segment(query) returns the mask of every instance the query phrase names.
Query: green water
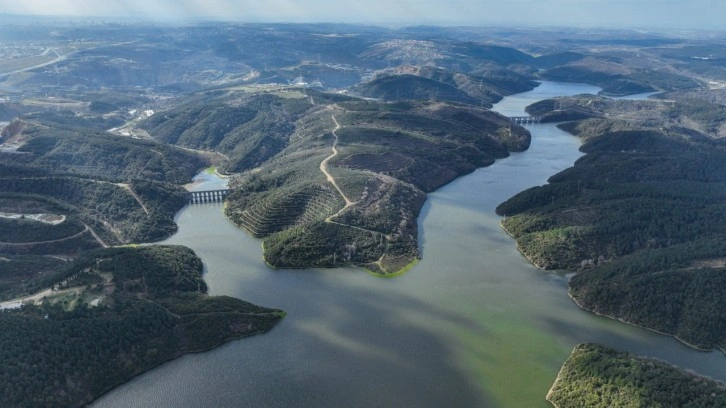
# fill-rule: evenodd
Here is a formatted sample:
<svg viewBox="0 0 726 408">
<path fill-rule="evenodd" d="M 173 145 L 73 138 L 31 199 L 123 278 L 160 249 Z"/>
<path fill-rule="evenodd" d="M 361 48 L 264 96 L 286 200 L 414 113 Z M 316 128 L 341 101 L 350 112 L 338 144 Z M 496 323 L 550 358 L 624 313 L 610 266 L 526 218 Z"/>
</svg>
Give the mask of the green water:
<svg viewBox="0 0 726 408">
<path fill-rule="evenodd" d="M 513 240 L 500 229 L 494 207 L 508 197 L 532 185 L 543 184 L 549 176 L 571 165 L 579 156 L 578 141 L 550 125 L 530 125 L 534 140 L 530 149 L 461 178 L 430 195 L 419 219 L 422 260 L 406 275 L 393 279 L 379 279 L 357 268 L 330 270 L 269 270 L 262 261 L 260 243 L 232 225 L 223 217 L 221 204 L 190 205 L 178 214 L 179 232 L 167 242 L 191 246 L 204 260 L 211 293 L 231 295 L 289 312 L 287 318 L 268 334 L 230 343 L 209 352 L 186 356 L 145 374 L 105 395 L 93 407 L 281 407 L 304 406 L 341 407 L 549 407 L 544 398 L 560 367 L 574 345 L 589 340 L 661 359 L 721 379 L 726 379 L 726 360 L 722 354 L 695 352 L 672 339 L 578 310 L 566 295 L 566 279 L 561 274 L 536 270 L 516 251 Z M 507 115 L 521 115 L 525 105 L 550 96 L 594 92 L 598 89 L 585 85 L 546 83 L 533 91 L 505 99 L 496 109 Z M 224 182 L 204 173 L 196 189 L 214 189 Z"/>
</svg>

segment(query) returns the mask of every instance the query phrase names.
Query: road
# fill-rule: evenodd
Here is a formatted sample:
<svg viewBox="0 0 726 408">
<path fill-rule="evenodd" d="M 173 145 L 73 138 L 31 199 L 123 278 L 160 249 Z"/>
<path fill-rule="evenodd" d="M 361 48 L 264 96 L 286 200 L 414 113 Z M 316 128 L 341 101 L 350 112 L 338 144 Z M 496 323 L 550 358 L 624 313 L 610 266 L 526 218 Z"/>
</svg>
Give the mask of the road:
<svg viewBox="0 0 726 408">
<path fill-rule="evenodd" d="M 47 48 L 42 55 L 46 55 L 51 51 L 55 53 L 57 57 L 55 59 L 39 64 L 33 66 L 20 69 L 8 72 L 4 72 L 0 73 L 0 76 L 9 75 L 27 71 L 58 63 L 77 51 L 74 51 L 65 55 L 59 54 L 55 48 Z"/>
<path fill-rule="evenodd" d="M 333 176 L 329 173 L 328 168 L 328 162 L 338 154 L 337 147 L 339 139 L 336 133 L 341 127 L 336 118 L 334 113 L 331 117 L 335 124 L 335 129 L 331 132 L 334 137 L 334 141 L 331 148 L 332 152 L 329 156 L 324 159 L 320 164 L 320 169 L 326 177 L 328 181 L 332 184 L 344 200 L 345 202 L 345 207 L 338 212 L 338 214 L 352 205 L 353 203 L 345 194 L 340 188 L 336 182 Z"/>
</svg>

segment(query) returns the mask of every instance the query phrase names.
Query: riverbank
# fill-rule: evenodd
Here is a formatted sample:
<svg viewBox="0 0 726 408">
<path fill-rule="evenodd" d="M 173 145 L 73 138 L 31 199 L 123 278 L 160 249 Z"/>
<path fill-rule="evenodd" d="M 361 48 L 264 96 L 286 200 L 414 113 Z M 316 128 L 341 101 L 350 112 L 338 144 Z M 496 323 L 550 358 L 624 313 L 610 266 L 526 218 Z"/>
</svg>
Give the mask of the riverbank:
<svg viewBox="0 0 726 408">
<path fill-rule="evenodd" d="M 237 340 L 242 340 L 249 337 L 256 336 L 268 333 L 273 328 L 284 318 L 286 317 L 287 313 L 282 310 L 279 319 L 273 325 L 266 329 L 255 332 L 252 332 L 222 339 L 219 343 L 211 345 L 207 347 L 194 350 L 185 351 L 172 356 L 165 360 L 159 361 L 154 364 L 144 368 L 136 373 L 131 375 L 101 391 L 90 400 L 85 402 L 84 406 L 94 402 L 99 398 L 126 384 L 163 365 L 187 355 L 200 354 L 213 350 L 227 343 Z"/>
<path fill-rule="evenodd" d="M 563 373 L 565 369 L 565 363 L 563 363 L 552 385 L 549 389 L 545 397 L 546 401 L 556 408 L 559 408 L 559 405 L 552 400 L 552 398 L 557 388 L 560 384 L 562 380 Z M 580 345 L 576 345 L 570 353 L 570 356 L 576 351 L 579 346 Z"/>
<path fill-rule="evenodd" d="M 726 388 L 724 384 L 682 369 L 662 361 L 616 350 L 596 343 L 584 343 L 576 346 L 567 358 L 546 398 L 553 406 L 603 408 L 631 406 L 706 407 L 723 407 L 726 403 Z"/>
<path fill-rule="evenodd" d="M 552 408 L 544 398 L 573 345 L 592 341 L 639 355 L 649 355 L 718 379 L 726 379 L 726 366 L 712 355 L 694 351 L 669 338 L 586 313 L 564 297 L 564 278 L 554 273 L 542 273 L 525 260 L 503 233 L 494 209 L 503 201 L 522 190 L 545 183 L 548 177 L 570 166 L 581 156 L 578 140 L 550 125 L 531 125 L 532 143 L 529 149 L 466 175 L 429 194 L 417 221 L 421 258 L 412 272 L 395 279 L 374 279 L 359 268 L 271 270 L 260 255 L 261 242 L 223 217 L 218 204 L 188 206 L 178 215 L 179 231 L 170 241 L 192 247 L 208 265 L 204 277 L 212 293 L 234 296 L 290 311 L 288 319 L 264 336 L 231 343 L 212 352 L 175 360 L 113 391 L 92 406 L 96 408 L 132 408 L 143 400 L 162 408 L 259 406 L 300 406 L 365 408 L 372 406 L 414 406 L 423 408 L 444 406 Z M 534 93 L 504 100 L 507 115 L 518 116 L 522 107 L 552 95 L 593 93 L 589 87 L 546 83 Z M 215 189 L 219 181 L 215 178 L 199 189 Z"/>
<path fill-rule="evenodd" d="M 568 287 L 568 296 L 580 309 L 590 313 L 617 321 L 642 329 L 648 330 L 652 332 L 674 338 L 683 344 L 695 350 L 705 352 L 710 352 L 717 348 L 726 355 L 726 349 L 720 347 L 716 347 L 713 349 L 706 349 L 699 347 L 684 340 L 675 335 L 669 333 L 663 332 L 644 326 L 610 315 L 598 312 L 588 308 L 583 305 L 575 298 L 573 296 Z M 507 234 L 515 240 L 515 245 L 518 251 L 527 261 L 540 270 L 547 270 L 535 262 L 522 249 L 516 242 L 516 238 L 507 230 L 502 221 L 499 225 Z M 576 274 L 578 272 L 572 272 Z"/>
<path fill-rule="evenodd" d="M 410 262 L 398 271 L 388 273 L 384 273 L 376 272 L 364 266 L 363 269 L 367 271 L 371 275 L 378 277 L 387 279 L 390 278 L 394 278 L 399 277 L 404 275 L 419 263 L 419 259 L 415 259 Z"/>
<path fill-rule="evenodd" d="M 57 286 L 72 286 L 67 289 L 42 291 L 19 300 L 24 306 L 14 310 L 4 310 L 0 315 L 0 342 L 2 349 L 15 351 L 3 354 L 4 365 L 14 368 L 16 374 L 6 380 L 0 398 L 0 406 L 67 406 L 71 407 L 84 406 L 105 393 L 140 375 L 186 354 L 208 351 L 230 341 L 268 332 L 287 315 L 283 310 L 260 307 L 233 297 L 206 295 L 207 287 L 202 279 L 203 263 L 192 250 L 181 246 L 143 245 L 98 250 L 82 254 L 54 273 L 54 280 L 45 280 Z M 74 384 L 62 393 L 54 392 L 47 384 Z M 43 377 L 37 376 L 37 365 L 32 361 L 42 361 Z M 60 351 L 58 345 L 67 343 Z"/>
<path fill-rule="evenodd" d="M 705 349 L 690 343 L 680 338 L 676 335 L 660 331 L 644 326 L 610 315 L 598 312 L 584 306 L 574 297 L 568 288 L 568 296 L 580 309 L 593 314 L 604 317 L 642 329 L 643 329 L 662 335 L 674 338 L 683 344 L 695 350 L 703 352 L 711 352 L 715 349 L 722 351 L 726 355 L 723 348 L 719 347 L 716 347 L 712 349 Z"/>
<path fill-rule="evenodd" d="M 568 287 L 568 296 L 581 310 L 614 320 L 642 329 L 648 330 L 655 333 L 675 338 L 677 340 L 683 344 L 697 351 L 710 352 L 714 349 L 706 349 L 699 347 L 684 340 L 675 335 L 669 333 L 663 332 L 644 326 L 610 315 L 598 312 L 588 308 L 581 304 L 572 294 L 571 290 Z M 531 259 L 531 257 L 526 254 L 519 245 L 515 244 L 517 249 L 522 256 L 529 261 L 532 265 L 541 270 L 547 270 L 539 265 Z M 507 234 L 514 239 L 516 243 L 516 238 L 507 230 L 502 221 L 499 225 Z M 726 354 L 725 348 L 718 347 L 714 347 L 718 349 Z M 576 274 L 578 272 L 572 272 Z"/>
<path fill-rule="evenodd" d="M 538 269 L 543 270 L 547 269 L 541 266 L 534 261 L 521 247 L 517 242 L 517 240 L 507 229 L 504 225 L 504 221 L 500 221 L 499 225 L 503 231 L 515 241 L 515 246 L 519 253 L 526 259 L 534 266 Z"/>
</svg>

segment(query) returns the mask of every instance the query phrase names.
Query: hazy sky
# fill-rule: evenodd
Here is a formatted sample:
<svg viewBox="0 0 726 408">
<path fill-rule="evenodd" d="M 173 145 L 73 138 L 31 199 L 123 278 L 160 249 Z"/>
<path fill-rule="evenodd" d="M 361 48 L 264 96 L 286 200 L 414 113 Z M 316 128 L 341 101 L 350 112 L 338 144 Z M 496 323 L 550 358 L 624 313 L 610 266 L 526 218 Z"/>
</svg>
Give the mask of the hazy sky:
<svg viewBox="0 0 726 408">
<path fill-rule="evenodd" d="M 726 29 L 726 0 L 366 0 L 355 1 L 351 0 L 0 0 L 0 13 L 87 16 L 106 16 L 175 19 L 206 19 L 277 22 L 338 22 L 466 25 L 533 25 L 619 27 L 640 28 L 661 27 Z"/>
</svg>

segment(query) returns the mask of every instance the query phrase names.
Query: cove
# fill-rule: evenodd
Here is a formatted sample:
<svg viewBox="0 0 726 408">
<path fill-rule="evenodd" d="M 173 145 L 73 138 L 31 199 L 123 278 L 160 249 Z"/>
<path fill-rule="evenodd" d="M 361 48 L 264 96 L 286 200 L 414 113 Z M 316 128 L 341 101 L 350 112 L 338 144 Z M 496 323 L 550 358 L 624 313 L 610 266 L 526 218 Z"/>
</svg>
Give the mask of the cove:
<svg viewBox="0 0 726 408">
<path fill-rule="evenodd" d="M 263 306 L 287 310 L 289 316 L 268 334 L 226 344 L 209 352 L 184 356 L 149 372 L 117 388 L 94 403 L 92 407 L 276 407 L 299 406 L 336 407 L 406 406 L 427 407 L 456 406 L 479 407 L 552 407 L 543 399 L 574 344 L 594 341 L 622 350 L 656 358 L 722 380 L 726 380 L 726 360 L 722 354 L 693 351 L 674 339 L 580 310 L 567 296 L 567 280 L 562 274 L 537 270 L 519 254 L 512 239 L 499 227 L 500 217 L 494 213 L 495 206 L 523 189 L 545 183 L 548 177 L 568 167 L 580 156 L 579 141 L 550 124 L 528 125 L 533 137 L 530 148 L 458 179 L 429 195 L 418 221 L 422 259 L 407 275 L 393 279 L 378 279 L 357 268 L 329 270 L 271 270 L 263 264 L 260 242 L 237 228 L 223 216 L 221 204 L 188 205 L 177 216 L 179 232 L 163 243 L 188 245 L 204 260 L 210 294 L 235 296 Z M 533 91 L 505 98 L 494 109 L 508 116 L 522 116 L 524 106 L 551 96 L 598 92 L 598 87 L 545 82 Z M 225 182 L 212 175 L 202 174 L 195 189 L 217 189 Z"/>
</svg>

